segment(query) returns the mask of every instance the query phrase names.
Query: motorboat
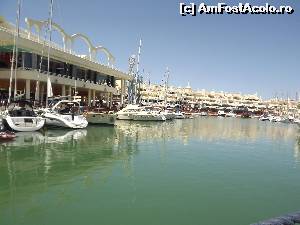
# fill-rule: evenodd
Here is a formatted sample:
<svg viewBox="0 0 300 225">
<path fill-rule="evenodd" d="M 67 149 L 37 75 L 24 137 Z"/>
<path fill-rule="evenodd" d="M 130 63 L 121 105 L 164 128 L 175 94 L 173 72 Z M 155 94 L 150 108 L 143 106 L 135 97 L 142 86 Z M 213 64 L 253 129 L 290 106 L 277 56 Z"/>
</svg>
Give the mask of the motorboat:
<svg viewBox="0 0 300 225">
<path fill-rule="evenodd" d="M 51 105 L 53 106 L 44 110 L 43 116 L 46 120 L 46 125 L 49 126 L 64 127 L 66 128 L 79 129 L 87 127 L 88 123 L 87 119 L 83 116 L 80 110 L 80 105 L 77 101 L 65 100 L 61 100 Z"/>
<path fill-rule="evenodd" d="M 283 118 L 279 116 L 273 116 L 270 121 L 273 122 L 282 122 Z"/>
<path fill-rule="evenodd" d="M 293 123 L 295 119 L 294 116 L 290 116 L 292 115 L 288 116 L 288 120 L 292 123 Z"/>
<path fill-rule="evenodd" d="M 203 111 L 200 113 L 200 116 L 208 116 L 208 113 Z"/>
<path fill-rule="evenodd" d="M 174 118 L 177 119 L 185 119 L 186 118 L 184 114 L 181 112 L 179 111 L 174 113 Z"/>
<path fill-rule="evenodd" d="M 163 114 L 166 118 L 166 120 L 171 120 L 175 118 L 175 116 L 173 112 L 168 110 L 165 110 L 160 113 Z"/>
<path fill-rule="evenodd" d="M 194 118 L 193 114 L 189 112 L 185 112 L 184 115 L 186 119 L 193 119 Z"/>
<path fill-rule="evenodd" d="M 248 111 L 246 112 L 241 113 L 243 114 L 237 115 L 236 116 L 236 117 L 240 117 L 245 119 L 250 118 L 256 118 L 253 116 L 254 117 L 252 117 L 251 113 Z M 259 118 L 259 116 L 256 117 L 257 118 Z"/>
<path fill-rule="evenodd" d="M 149 108 L 153 111 L 157 113 L 161 114 L 165 116 L 166 120 L 171 120 L 175 118 L 175 117 L 174 113 L 170 110 L 166 109 L 162 109 L 165 107 L 152 107 L 154 108 Z"/>
<path fill-rule="evenodd" d="M 89 124 L 100 124 L 115 125 L 116 120 L 117 116 L 114 112 L 109 112 L 111 111 L 105 112 L 99 112 L 91 111 L 93 112 L 88 112 L 84 114 Z"/>
<path fill-rule="evenodd" d="M 144 109 L 134 114 L 131 114 L 130 117 L 135 121 L 166 121 L 166 118 L 163 114 L 159 113 L 155 112 L 157 111 L 152 111 L 148 109 Z"/>
<path fill-rule="evenodd" d="M 266 115 L 263 115 L 259 117 L 259 120 L 262 121 L 270 121 L 270 116 Z"/>
<path fill-rule="evenodd" d="M 227 113 L 226 112 L 225 117 L 236 117 L 237 116 L 236 113 L 232 112 L 228 112 L 230 113 Z"/>
<path fill-rule="evenodd" d="M 45 119 L 35 113 L 32 106 L 30 102 L 26 101 L 17 101 L 10 104 L 7 109 L 2 116 L 3 122 L 6 127 L 11 130 L 21 132 L 28 132 L 37 131 L 41 129 L 44 125 L 45 123 Z"/>
<path fill-rule="evenodd" d="M 140 111 L 141 110 L 141 106 L 132 104 L 130 104 L 128 105 L 118 112 L 116 113 L 117 117 L 117 119 L 122 120 L 132 120 L 132 115 L 133 115 Z"/>
<path fill-rule="evenodd" d="M 219 110 L 218 112 L 218 116 L 225 117 L 226 115 L 226 114 L 223 110 Z"/>
</svg>

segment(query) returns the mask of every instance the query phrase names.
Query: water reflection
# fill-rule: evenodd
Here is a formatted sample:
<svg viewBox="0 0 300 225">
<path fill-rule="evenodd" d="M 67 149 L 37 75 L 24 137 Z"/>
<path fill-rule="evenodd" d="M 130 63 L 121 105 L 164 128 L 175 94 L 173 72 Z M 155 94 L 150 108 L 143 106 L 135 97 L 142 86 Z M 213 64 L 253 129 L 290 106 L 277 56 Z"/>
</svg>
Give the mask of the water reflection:
<svg viewBox="0 0 300 225">
<path fill-rule="evenodd" d="M 87 130 L 49 130 L 44 133 L 18 133 L 15 141 L 0 144 L 0 205 L 3 203 L 11 202 L 11 195 L 15 199 L 21 199 L 28 194 L 43 191 L 49 186 L 71 181 L 77 177 L 87 173 L 93 168 L 98 167 L 102 170 L 104 175 L 101 179 L 105 180 L 111 173 L 113 162 L 119 160 L 123 160 L 125 167 L 125 171 L 127 171 L 126 167 L 130 169 L 130 155 L 136 150 L 131 141 L 127 141 L 112 127 L 99 128 L 97 127 L 91 127 Z M 84 184 L 89 185 L 91 181 L 89 176 L 84 176 Z"/>
<path fill-rule="evenodd" d="M 48 208 L 62 210 L 77 205 L 88 207 L 83 213 L 83 218 L 96 215 L 86 213 L 98 207 L 102 210 L 108 208 L 106 204 L 114 198 L 120 198 L 120 202 L 115 200 L 113 212 L 117 215 L 125 208 L 137 204 L 136 209 L 143 209 L 144 203 L 151 203 L 150 199 L 158 195 L 163 200 L 156 205 L 156 208 L 177 199 L 177 205 L 187 206 L 191 202 L 180 201 L 175 197 L 182 194 L 180 187 L 181 183 L 188 182 L 189 186 L 196 185 L 194 194 L 207 192 L 209 203 L 214 196 L 210 196 L 210 190 L 227 184 L 227 190 L 234 187 L 230 183 L 244 183 L 244 173 L 256 168 L 249 166 L 242 169 L 235 158 L 221 159 L 217 166 L 205 160 L 211 152 L 205 151 L 204 157 L 195 156 L 192 163 L 193 157 L 186 157 L 179 168 L 176 160 L 182 157 L 181 151 L 164 151 L 175 141 L 182 150 L 185 143 L 196 149 L 201 143 L 203 148 L 211 146 L 216 142 L 239 142 L 237 146 L 241 148 L 240 159 L 244 161 L 249 160 L 243 157 L 243 146 L 253 141 L 259 157 L 261 148 L 273 146 L 273 143 L 284 142 L 282 149 L 287 149 L 287 157 L 291 158 L 291 151 L 295 143 L 294 154 L 295 158 L 299 161 L 300 138 L 297 126 L 278 123 L 261 122 L 254 119 L 209 118 L 198 118 L 189 120 L 179 120 L 161 123 L 135 122 L 118 121 L 117 127 L 108 127 L 90 126 L 85 130 L 49 130 L 42 133 L 19 133 L 15 142 L 0 143 L 0 224 L 25 224 L 24 218 L 28 219 L 28 224 L 36 224 L 30 218 L 51 218 Z M 213 174 L 222 181 L 224 173 L 218 177 L 218 171 L 227 171 L 227 176 L 220 185 L 216 185 Z M 194 177 L 199 177 L 199 170 L 203 174 L 207 171 L 208 177 L 203 176 L 200 183 L 196 183 Z M 268 159 L 272 151 L 262 152 L 262 156 Z M 281 156 L 275 158 L 276 165 L 281 163 Z M 254 183 L 265 179 L 252 177 Z M 205 198 L 203 194 L 203 210 L 210 204 L 205 204 Z M 271 169 L 263 164 L 260 171 Z M 158 162 L 156 154 L 160 156 L 163 162 Z M 88 192 L 92 192 L 92 198 L 87 198 Z M 233 167 L 229 166 L 228 160 L 232 160 Z M 198 191 L 207 184 L 209 188 Z M 193 208 L 200 206 L 198 200 Z M 243 185 L 236 190 L 245 190 Z M 227 181 L 230 177 L 238 180 Z M 166 204 L 162 211 L 170 207 Z M 149 192 L 149 197 L 142 201 Z M 89 207 L 92 202 L 98 203 Z M 240 171 L 241 177 L 236 176 Z M 95 198 L 96 201 L 87 202 Z M 218 159 L 217 155 L 211 158 Z M 238 173 L 235 168 L 241 169 Z M 222 204 L 217 201 L 215 205 Z M 7 219 L 2 223 L 2 218 Z M 219 148 L 213 145 L 213 149 Z M 231 143 L 226 146 L 231 147 Z"/>
<path fill-rule="evenodd" d="M 173 139 L 180 140 L 186 144 L 192 139 L 210 141 L 224 140 L 231 141 L 239 141 L 243 140 L 252 141 L 263 138 L 274 140 L 280 139 L 287 140 L 294 139 L 298 134 L 298 129 L 296 125 L 290 124 L 263 122 L 253 119 L 222 118 L 214 118 L 209 117 L 205 118 L 199 118 L 188 120 L 176 120 L 171 122 L 161 123 L 142 123 L 118 121 L 118 128 L 124 135 L 133 137 L 137 140 L 155 141 L 159 139 L 168 140 Z"/>
<path fill-rule="evenodd" d="M 296 160 L 297 164 L 298 163 L 300 162 L 300 135 L 299 133 L 296 142 L 295 140 L 294 151 L 294 156 Z"/>
<path fill-rule="evenodd" d="M 183 144 L 188 144 L 192 140 L 212 142 L 221 140 L 232 141 L 254 141 L 258 139 L 279 140 L 285 141 L 296 140 L 298 133 L 298 128 L 293 125 L 265 123 L 257 120 L 243 119 L 219 118 L 198 118 L 191 120 L 179 120 L 161 123 L 140 123 L 123 121 L 119 121 L 116 127 L 105 127 L 91 126 L 86 130 L 49 130 L 42 133 L 18 133 L 16 141 L 4 143 L 0 144 L 0 203 L 7 202 L 9 197 L 13 194 L 14 196 L 19 195 L 24 197 L 24 193 L 32 193 L 44 190 L 51 185 L 60 184 L 64 182 L 69 182 L 79 176 L 84 176 L 84 183 L 89 186 L 92 182 L 91 177 L 86 174 L 96 168 L 102 171 L 100 180 L 104 183 L 111 174 L 115 163 L 122 163 L 123 171 L 134 183 L 133 171 L 134 173 L 133 159 L 135 155 L 139 153 L 141 147 L 144 142 L 150 144 L 156 142 L 166 143 L 167 141 L 174 140 L 179 141 Z M 299 142 L 297 142 L 295 149 L 295 157 L 299 158 Z"/>
</svg>

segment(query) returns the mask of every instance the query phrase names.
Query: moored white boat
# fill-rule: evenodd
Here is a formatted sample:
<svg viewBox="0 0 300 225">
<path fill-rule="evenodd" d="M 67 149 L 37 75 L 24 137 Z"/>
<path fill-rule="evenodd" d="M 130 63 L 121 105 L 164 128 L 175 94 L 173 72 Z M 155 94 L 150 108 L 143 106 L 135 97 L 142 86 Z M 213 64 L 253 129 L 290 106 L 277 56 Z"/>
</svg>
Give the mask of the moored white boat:
<svg viewBox="0 0 300 225">
<path fill-rule="evenodd" d="M 172 112 L 168 110 L 165 110 L 160 113 L 166 117 L 166 120 L 171 120 L 175 118 L 175 114 Z"/>
<path fill-rule="evenodd" d="M 3 117 L 4 124 L 10 129 L 15 131 L 24 132 L 30 132 L 39 130 L 43 127 L 45 123 L 45 119 L 35 114 L 32 107 L 30 103 L 26 101 L 20 101 L 12 103 L 11 103 L 6 111 L 4 112 Z"/>
<path fill-rule="evenodd" d="M 259 117 L 259 120 L 262 121 L 269 121 L 270 119 L 271 118 L 267 115 L 263 115 Z"/>
<path fill-rule="evenodd" d="M 186 118 L 184 114 L 181 112 L 175 112 L 174 114 L 174 118 L 177 119 L 185 119 Z"/>
<path fill-rule="evenodd" d="M 200 116 L 208 116 L 208 113 L 203 111 L 203 112 L 200 113 Z"/>
<path fill-rule="evenodd" d="M 155 107 L 151 108 L 151 106 L 149 109 L 154 112 L 157 113 L 161 114 L 165 116 L 166 120 L 171 120 L 175 118 L 175 117 L 174 113 L 170 110 L 166 109 L 162 109 L 165 107 L 161 106 L 163 107 Z M 144 107 L 147 108 L 149 107 Z"/>
<path fill-rule="evenodd" d="M 227 114 L 226 112 L 225 117 L 236 117 L 237 116 L 236 113 L 230 112 L 228 113 Z"/>
<path fill-rule="evenodd" d="M 115 113 L 103 112 L 88 112 L 84 114 L 89 124 L 102 124 L 115 125 L 116 120 L 117 116 Z"/>
<path fill-rule="evenodd" d="M 219 110 L 218 112 L 218 116 L 225 117 L 226 115 L 226 114 L 223 110 Z"/>
<path fill-rule="evenodd" d="M 117 117 L 117 119 L 122 120 L 132 120 L 132 115 L 133 115 L 140 111 L 141 109 L 142 108 L 138 105 L 137 105 L 132 104 L 128 105 L 118 112 L 116 113 Z"/>
<path fill-rule="evenodd" d="M 294 121 L 294 123 L 300 125 L 300 119 L 299 118 L 295 118 Z"/>
<path fill-rule="evenodd" d="M 166 119 L 166 118 L 163 114 L 155 112 L 155 111 L 146 110 L 142 110 L 136 113 L 131 115 L 132 120 L 137 121 L 165 121 Z"/>
<path fill-rule="evenodd" d="M 46 117 L 46 125 L 51 126 L 64 127 L 66 128 L 79 129 L 87 127 L 88 123 L 85 117 L 81 114 L 80 110 L 80 106 L 78 102 L 76 101 L 62 100 L 58 102 L 50 109 L 45 109 L 43 115 L 45 119 Z"/>
</svg>

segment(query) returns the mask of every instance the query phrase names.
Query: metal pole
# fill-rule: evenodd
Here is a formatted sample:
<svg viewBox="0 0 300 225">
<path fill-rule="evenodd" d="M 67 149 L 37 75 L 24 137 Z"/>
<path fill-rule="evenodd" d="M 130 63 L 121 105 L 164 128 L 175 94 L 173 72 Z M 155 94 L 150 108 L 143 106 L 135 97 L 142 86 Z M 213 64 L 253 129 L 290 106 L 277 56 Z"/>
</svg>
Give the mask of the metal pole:
<svg viewBox="0 0 300 225">
<path fill-rule="evenodd" d="M 19 24 L 20 16 L 21 0 L 18 0 L 17 6 L 18 4 L 17 10 L 16 27 L 15 33 L 14 35 L 13 48 L 13 52 L 11 60 L 11 66 L 10 77 L 9 92 L 8 103 L 12 102 L 11 101 L 12 90 L 12 86 L 13 72 L 15 76 L 15 84 L 14 97 L 15 99 L 16 91 L 16 73 L 14 73 L 14 71 L 17 67 L 16 51 L 17 47 L 16 48 L 17 43 L 17 39 L 16 37 L 19 33 Z"/>
<path fill-rule="evenodd" d="M 48 54 L 47 58 L 48 56 L 47 71 L 47 80 L 49 79 L 49 75 L 50 61 L 50 50 L 51 40 L 52 28 L 52 24 L 53 8 L 53 0 L 50 0 L 50 5 L 49 18 L 48 27 L 49 35 L 48 50 Z M 48 94 L 47 92 L 46 99 L 46 107 L 48 107 Z M 47 85 L 49 85 L 48 83 L 47 81 Z M 47 89 L 48 91 L 48 86 Z"/>
<path fill-rule="evenodd" d="M 16 58 L 15 62 L 14 79 L 14 99 L 16 99 L 17 91 L 17 76 L 18 60 L 18 44 L 19 32 L 20 28 L 19 30 L 20 14 L 21 4 L 21 0 L 18 0 L 18 3 L 17 18 L 16 28 L 17 34 L 15 49 L 16 47 Z"/>
</svg>

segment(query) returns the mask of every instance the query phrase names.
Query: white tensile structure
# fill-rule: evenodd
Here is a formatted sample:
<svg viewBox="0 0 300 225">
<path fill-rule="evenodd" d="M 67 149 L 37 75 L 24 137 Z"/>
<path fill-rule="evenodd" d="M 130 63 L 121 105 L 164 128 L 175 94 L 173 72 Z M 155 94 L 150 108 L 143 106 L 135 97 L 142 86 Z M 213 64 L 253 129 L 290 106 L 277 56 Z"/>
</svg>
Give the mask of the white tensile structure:
<svg viewBox="0 0 300 225">
<path fill-rule="evenodd" d="M 70 35 L 66 33 L 64 29 L 56 23 L 52 23 L 52 28 L 60 33 L 62 37 L 63 47 L 64 51 L 69 51 L 70 53 L 73 52 L 73 45 L 75 40 L 78 39 L 82 39 L 87 44 L 88 48 L 89 56 L 89 60 L 96 61 L 96 58 L 97 52 L 102 52 L 106 55 L 107 59 L 108 65 L 109 66 L 113 67 L 115 60 L 114 56 L 112 55 L 108 49 L 102 46 L 97 46 L 95 47 L 87 36 L 83 34 L 79 33 L 74 34 Z M 44 28 L 48 26 L 48 21 L 40 21 L 27 18 L 25 18 L 25 21 L 27 25 L 28 38 L 30 39 L 32 34 L 31 30 L 33 26 L 35 28 L 37 32 L 37 36 L 38 40 L 40 40 L 41 32 Z"/>
</svg>

